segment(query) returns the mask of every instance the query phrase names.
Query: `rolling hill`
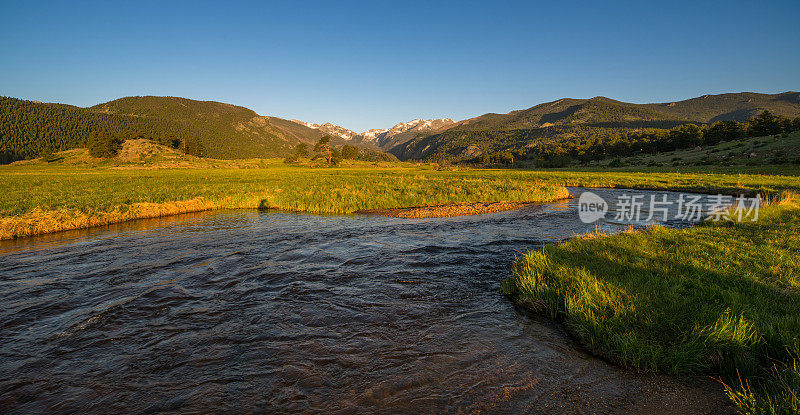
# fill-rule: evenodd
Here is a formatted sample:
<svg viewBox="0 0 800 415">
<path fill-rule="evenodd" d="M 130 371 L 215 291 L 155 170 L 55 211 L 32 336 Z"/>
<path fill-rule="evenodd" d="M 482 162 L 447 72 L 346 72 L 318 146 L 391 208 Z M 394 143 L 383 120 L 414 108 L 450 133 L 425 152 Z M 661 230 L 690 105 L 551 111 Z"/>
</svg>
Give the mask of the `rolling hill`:
<svg viewBox="0 0 800 415">
<path fill-rule="evenodd" d="M 143 97 L 127 97 L 90 107 L 89 111 L 128 117 L 165 120 L 183 125 L 190 133 L 199 137 L 206 151 L 207 156 L 224 159 L 278 156 L 288 154 L 298 142 L 312 143 L 322 136 L 321 132 L 277 117 L 261 116 L 248 108 L 212 101 L 199 101 L 183 98 L 147 96 Z"/>
<path fill-rule="evenodd" d="M 183 98 L 146 96 L 122 98 L 86 108 L 0 97 L 0 163 L 32 158 L 48 151 L 57 151 L 86 146 L 88 137 L 95 132 L 139 132 L 148 137 L 173 137 L 185 143 L 197 143 L 197 154 L 222 159 L 286 156 L 300 142 L 312 144 L 325 134 L 333 135 L 333 145 L 352 144 L 366 148 L 387 150 L 402 160 L 466 159 L 487 154 L 514 152 L 518 155 L 530 154 L 530 149 L 552 146 L 568 141 L 581 143 L 617 135 L 644 133 L 656 135 L 685 124 L 709 124 L 721 121 L 744 121 L 765 110 L 781 116 L 793 118 L 800 116 L 800 92 L 788 92 L 780 94 L 737 93 L 711 95 L 670 103 L 634 104 L 603 97 L 584 99 L 565 98 L 504 114 L 491 113 L 458 122 L 448 119 L 409 121 L 384 130 L 372 130 L 359 134 L 331 124 L 313 124 L 261 115 L 247 108 L 213 101 L 200 101 Z"/>
<path fill-rule="evenodd" d="M 744 121 L 764 110 L 768 110 L 775 114 L 791 118 L 799 116 L 800 102 L 800 92 L 788 92 L 777 94 L 764 94 L 745 92 L 714 95 L 705 95 L 700 97 L 677 102 L 656 104 L 645 104 L 645 107 L 695 122 L 712 123 L 718 121 Z"/>
<path fill-rule="evenodd" d="M 36 157 L 45 149 L 56 151 L 85 146 L 87 137 L 94 132 L 105 131 L 116 133 L 138 131 L 153 137 L 173 136 L 181 140 L 199 140 L 203 148 L 203 155 L 223 159 L 280 156 L 288 154 L 298 142 L 313 143 L 325 133 L 281 118 L 259 115 L 248 108 L 212 101 L 199 101 L 182 98 L 145 96 L 123 98 L 86 108 L 62 104 L 43 103 L 0 96 L 0 161 L 6 162 Z"/>
<path fill-rule="evenodd" d="M 666 129 L 689 123 L 703 124 L 719 121 L 744 121 L 765 110 L 783 116 L 792 118 L 800 116 L 800 92 L 787 92 L 780 94 L 737 93 L 709 95 L 678 102 L 649 104 L 628 103 L 604 97 L 597 97 L 589 99 L 562 99 L 506 114 L 488 114 L 456 123 L 453 127 L 434 134 L 419 135 L 388 150 L 402 160 L 415 159 L 436 159 L 470 157 L 482 154 L 509 151 L 520 151 L 542 142 L 572 139 L 588 139 L 614 131 L 626 132 L 643 130 Z"/>
</svg>

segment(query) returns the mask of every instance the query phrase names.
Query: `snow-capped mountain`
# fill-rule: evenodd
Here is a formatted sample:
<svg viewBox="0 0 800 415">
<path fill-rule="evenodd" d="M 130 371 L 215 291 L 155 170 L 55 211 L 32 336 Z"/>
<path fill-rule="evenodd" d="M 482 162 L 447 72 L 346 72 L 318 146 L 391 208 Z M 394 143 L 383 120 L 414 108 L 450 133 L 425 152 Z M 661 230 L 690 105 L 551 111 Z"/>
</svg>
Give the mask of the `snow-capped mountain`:
<svg viewBox="0 0 800 415">
<path fill-rule="evenodd" d="M 437 130 L 448 126 L 455 123 L 455 121 L 448 118 L 442 119 L 433 119 L 427 120 L 419 119 L 415 119 L 408 122 L 401 122 L 390 128 L 385 130 L 370 130 L 362 134 L 366 137 L 368 132 L 371 138 L 379 140 L 384 137 L 391 136 L 395 136 L 402 133 L 409 132 L 424 132 Z"/>
<path fill-rule="evenodd" d="M 317 129 L 327 134 L 334 135 L 346 140 L 350 140 L 359 134 L 351 130 L 335 125 L 331 123 L 317 124 L 294 119 L 289 120 L 307 127 Z"/>
<path fill-rule="evenodd" d="M 384 133 L 388 131 L 387 129 L 371 129 L 361 133 L 362 138 L 363 136 L 363 141 L 373 142 L 377 142 L 377 138 L 379 135 Z"/>
<path fill-rule="evenodd" d="M 310 128 L 315 128 L 328 134 L 337 136 L 352 143 L 372 146 L 384 149 L 388 149 L 396 145 L 401 144 L 413 138 L 419 133 L 429 132 L 443 130 L 455 125 L 456 121 L 448 118 L 440 119 L 416 119 L 406 122 L 399 123 L 388 129 L 372 129 L 358 134 L 348 129 L 328 123 L 320 124 L 310 123 L 298 120 L 290 120 Z"/>
<path fill-rule="evenodd" d="M 362 134 L 364 137 L 364 141 L 368 141 L 373 144 L 383 149 L 389 149 L 412 139 L 418 134 L 446 129 L 455 124 L 454 120 L 447 118 L 442 119 L 431 119 L 427 120 L 421 119 L 416 119 L 406 122 L 399 123 L 389 129 L 383 130 L 371 130 Z"/>
</svg>

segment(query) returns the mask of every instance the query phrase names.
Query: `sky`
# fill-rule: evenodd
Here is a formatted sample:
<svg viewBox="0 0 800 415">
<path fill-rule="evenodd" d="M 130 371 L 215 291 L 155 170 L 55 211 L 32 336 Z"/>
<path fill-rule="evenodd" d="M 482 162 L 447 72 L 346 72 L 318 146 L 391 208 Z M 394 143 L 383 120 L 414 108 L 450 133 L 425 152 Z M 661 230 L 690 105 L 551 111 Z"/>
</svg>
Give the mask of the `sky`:
<svg viewBox="0 0 800 415">
<path fill-rule="evenodd" d="M 503 113 L 566 97 L 579 98 L 603 96 L 635 103 L 674 101 L 709 94 L 744 91 L 770 93 L 800 90 L 800 1 L 647 2 L 499 1 L 367 1 L 275 2 L 213 1 L 112 2 L 0 0 L 0 95 L 87 107 L 128 95 L 179 96 L 194 99 L 219 101 L 248 107 L 260 114 L 318 122 L 330 122 L 359 132 L 417 118 L 469 118 L 490 112 Z"/>
</svg>

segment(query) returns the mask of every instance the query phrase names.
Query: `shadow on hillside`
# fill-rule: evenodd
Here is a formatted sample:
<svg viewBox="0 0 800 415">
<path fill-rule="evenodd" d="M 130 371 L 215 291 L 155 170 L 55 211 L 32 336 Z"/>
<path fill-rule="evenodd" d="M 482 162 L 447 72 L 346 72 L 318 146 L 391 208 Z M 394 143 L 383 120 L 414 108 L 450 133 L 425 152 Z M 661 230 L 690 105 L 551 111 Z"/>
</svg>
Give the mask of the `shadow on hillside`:
<svg viewBox="0 0 800 415">
<path fill-rule="evenodd" d="M 555 112 L 542 115 L 540 119 L 540 124 L 549 123 L 555 123 L 564 118 L 574 115 L 583 105 L 573 105 L 560 112 Z"/>
</svg>

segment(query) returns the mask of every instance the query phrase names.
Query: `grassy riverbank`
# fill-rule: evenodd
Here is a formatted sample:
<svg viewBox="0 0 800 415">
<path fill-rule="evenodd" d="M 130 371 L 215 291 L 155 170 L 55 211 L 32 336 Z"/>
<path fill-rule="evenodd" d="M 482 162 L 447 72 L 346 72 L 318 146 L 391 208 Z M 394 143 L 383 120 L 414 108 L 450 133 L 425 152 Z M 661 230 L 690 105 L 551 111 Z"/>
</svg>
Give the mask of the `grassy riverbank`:
<svg viewBox="0 0 800 415">
<path fill-rule="evenodd" d="M 262 168 L 169 169 L 122 169 L 40 165 L 8 166 L 0 168 L 0 239 L 118 222 L 131 219 L 221 208 L 276 208 L 297 211 L 328 213 L 348 213 L 368 209 L 381 209 L 469 202 L 516 201 L 534 202 L 560 199 L 568 195 L 564 187 L 492 171 L 437 171 L 430 166 L 315 168 L 287 166 L 275 163 Z"/>
<path fill-rule="evenodd" d="M 743 408 L 797 408 L 797 397 L 790 393 L 800 386 L 798 363 L 800 323 L 800 211 L 796 197 L 764 209 L 758 223 L 704 226 L 685 230 L 650 229 L 644 232 L 580 239 L 528 254 L 516 264 L 514 275 L 503 287 L 524 305 L 562 319 L 575 336 L 596 353 L 626 366 L 675 374 L 714 374 L 728 383 L 730 396 Z M 349 213 L 357 211 L 480 202 L 525 202 L 550 201 L 566 196 L 564 186 L 615 187 L 735 194 L 744 193 L 772 196 L 800 191 L 800 178 L 794 170 L 781 168 L 749 174 L 719 167 L 712 174 L 695 170 L 601 171 L 533 170 L 438 170 L 431 164 L 353 162 L 336 168 L 284 164 L 278 160 L 247 160 L 231 164 L 220 161 L 190 160 L 176 169 L 176 161 L 87 162 L 81 159 L 73 163 L 29 163 L 0 167 L 0 239 L 121 222 L 126 220 L 221 208 L 270 208 L 323 213 Z"/>
<path fill-rule="evenodd" d="M 430 164 L 352 162 L 348 165 L 334 168 L 313 168 L 307 165 L 286 165 L 278 160 L 246 160 L 233 165 L 212 160 L 198 159 L 181 168 L 167 167 L 176 163 L 145 159 L 122 162 L 118 160 L 91 162 L 80 158 L 61 156 L 64 161 L 55 163 L 31 163 L 0 167 L 0 239 L 121 222 L 126 220 L 221 208 L 271 208 L 320 213 L 349 213 L 361 210 L 399 208 L 473 202 L 527 202 L 548 201 L 565 197 L 563 186 L 622 187 L 736 194 L 759 192 L 773 194 L 787 189 L 800 190 L 800 178 L 791 175 L 661 172 L 634 172 L 490 170 L 462 170 L 440 171 Z"/>
<path fill-rule="evenodd" d="M 770 169 L 768 174 L 761 171 L 743 174 L 740 169 L 719 167 L 714 169 L 699 170 L 694 168 L 675 169 L 653 168 L 634 170 L 536 170 L 523 172 L 531 179 L 568 186 L 628 188 L 646 190 L 666 190 L 714 194 L 718 193 L 735 195 L 740 193 L 770 195 L 777 195 L 787 190 L 800 191 L 800 169 L 790 169 L 782 168 Z"/>
<path fill-rule="evenodd" d="M 800 210 L 798 196 L 787 196 L 781 202 L 762 208 L 758 222 L 712 224 L 683 230 L 673 230 L 655 227 L 645 231 L 575 239 L 563 244 L 528 253 L 516 263 L 512 277 L 504 285 L 504 291 L 528 308 L 561 320 L 573 335 L 595 353 L 625 366 L 674 374 L 706 374 L 720 377 L 728 386 L 729 395 L 744 413 L 797 413 L 800 409 L 800 292 Z"/>
</svg>

